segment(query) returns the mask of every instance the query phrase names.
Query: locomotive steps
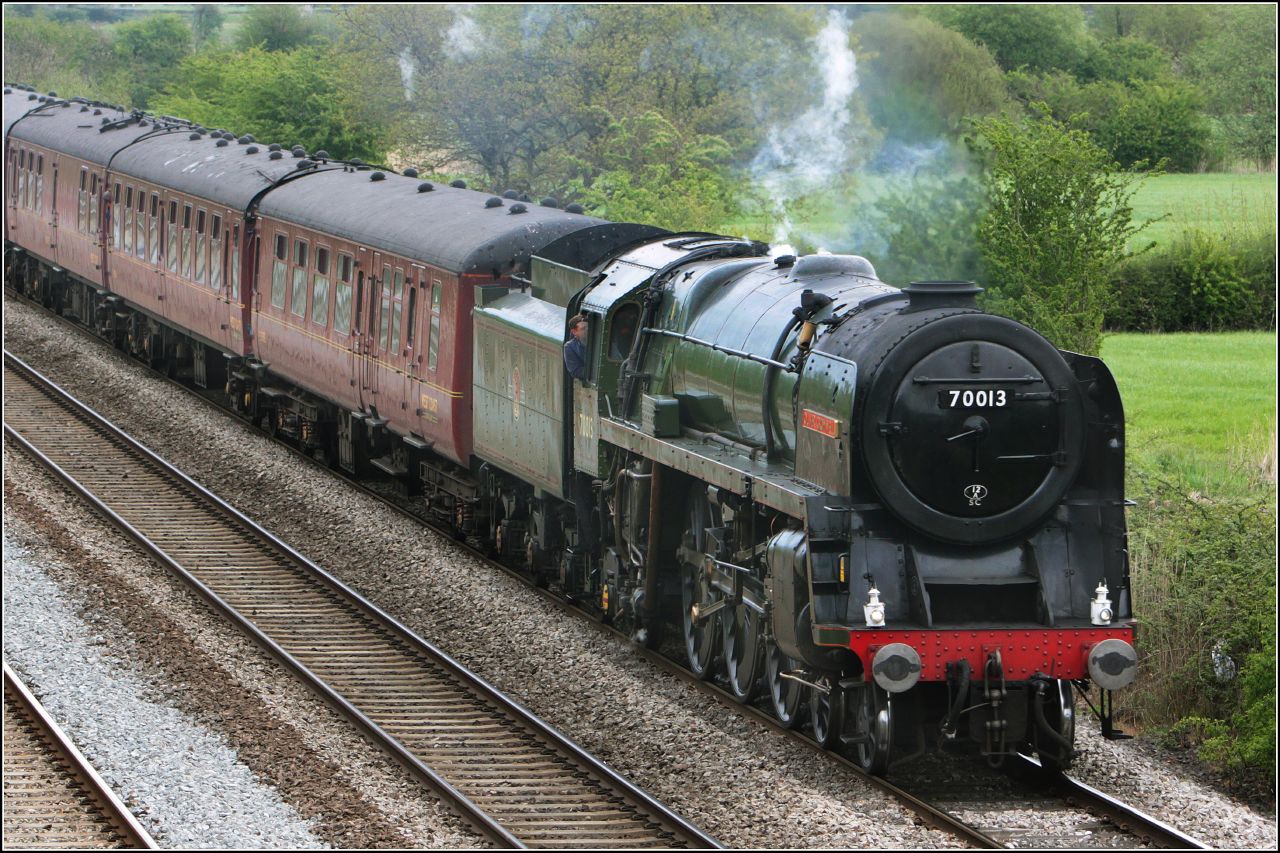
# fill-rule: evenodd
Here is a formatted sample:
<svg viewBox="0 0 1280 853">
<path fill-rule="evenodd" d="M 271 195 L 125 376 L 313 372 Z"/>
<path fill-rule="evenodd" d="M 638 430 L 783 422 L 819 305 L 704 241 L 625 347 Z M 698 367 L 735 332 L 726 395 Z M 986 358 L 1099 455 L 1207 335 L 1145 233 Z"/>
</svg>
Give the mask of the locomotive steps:
<svg viewBox="0 0 1280 853">
<path fill-rule="evenodd" d="M 58 476 L 234 622 L 493 841 L 502 847 L 715 847 L 716 842 L 297 553 L 6 353 L 6 436 Z"/>
</svg>

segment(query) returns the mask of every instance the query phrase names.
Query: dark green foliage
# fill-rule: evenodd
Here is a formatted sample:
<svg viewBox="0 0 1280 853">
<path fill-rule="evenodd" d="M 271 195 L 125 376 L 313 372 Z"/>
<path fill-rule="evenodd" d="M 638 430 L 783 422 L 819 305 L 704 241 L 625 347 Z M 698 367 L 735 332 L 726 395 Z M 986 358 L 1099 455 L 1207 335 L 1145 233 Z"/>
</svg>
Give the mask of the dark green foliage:
<svg viewBox="0 0 1280 853">
<path fill-rule="evenodd" d="M 1171 76 L 1172 68 L 1168 56 L 1157 46 L 1147 41 L 1132 37 L 1123 37 L 1091 42 L 1085 55 L 1075 70 L 1080 81 L 1105 80 L 1124 82 L 1167 79 Z"/>
<path fill-rule="evenodd" d="M 981 181 L 961 169 L 936 173 L 925 173 L 904 180 L 900 186 L 882 196 L 876 205 L 881 230 L 888 232 L 886 250 L 874 260 L 881 280 L 900 286 L 919 280 L 968 280 L 979 281 L 983 278 L 976 236 L 977 224 L 983 212 L 985 200 Z"/>
<path fill-rule="evenodd" d="M 238 134 L 250 133 L 264 142 L 277 142 L 288 147 L 299 143 L 309 151 L 323 148 L 336 158 L 359 158 L 371 163 L 383 160 L 390 135 L 387 126 L 363 118 L 331 51 L 312 47 L 273 52 L 255 48 L 242 53 L 206 52 L 189 57 L 177 76 L 184 82 L 172 85 L 155 101 L 157 111 L 186 118 L 211 127 L 225 127 Z"/>
<path fill-rule="evenodd" d="M 1201 164 L 1211 129 L 1200 113 L 1202 102 L 1199 93 L 1187 84 L 1178 82 L 1164 83 L 1138 81 L 1111 114 L 1099 120 L 1098 140 L 1124 168 L 1140 164 L 1164 161 L 1169 171 L 1193 171 Z"/>
<path fill-rule="evenodd" d="M 243 18 L 235 38 L 235 45 L 242 50 L 256 47 L 269 51 L 286 51 L 306 45 L 314 39 L 318 30 L 313 18 L 297 6 L 286 4 L 250 5 Z"/>
<path fill-rule="evenodd" d="M 1087 52 L 1087 35 L 1083 13 L 1078 5 L 1001 4 L 991 5 L 937 6 L 928 12 L 946 26 L 959 32 L 990 50 L 1002 68 L 1009 70 L 1025 68 L 1036 70 L 1061 69 L 1076 69 Z"/>
<path fill-rule="evenodd" d="M 1275 789 L 1275 705 L 1276 522 L 1274 485 L 1262 485 L 1255 497 L 1206 497 L 1159 476 L 1143 473 L 1130 493 L 1138 502 L 1130 517 L 1130 546 L 1134 571 L 1134 606 L 1144 622 L 1138 636 L 1143 676 L 1135 696 L 1137 710 L 1150 724 L 1174 725 L 1173 734 L 1200 748 L 1201 756 L 1229 772 L 1235 785 Z"/>
<path fill-rule="evenodd" d="M 996 113 L 1010 105 L 1000 71 L 989 51 L 925 16 L 906 17 L 889 12 L 877 12 L 859 17 L 854 26 L 859 60 L 860 91 L 867 102 L 868 114 L 887 137 L 909 140 L 929 139 L 958 131 L 966 118 Z"/>
<path fill-rule="evenodd" d="M 610 122 L 602 150 L 605 169 L 590 182 L 573 182 L 569 193 L 591 213 L 611 220 L 654 224 L 677 231 L 688 230 L 712 231 L 739 214 L 740 193 L 725 167 L 731 154 L 728 144 L 718 137 L 684 134 L 654 110 L 640 116 Z"/>
<path fill-rule="evenodd" d="M 192 32 L 186 22 L 176 15 L 164 14 L 150 16 L 118 25 L 114 31 L 112 50 L 119 65 L 130 70 L 132 81 L 127 101 L 130 106 L 147 109 L 151 99 L 172 76 L 185 57 L 192 52 Z"/>
<path fill-rule="evenodd" d="M 978 225 L 978 241 L 989 287 L 984 300 L 988 308 L 1036 328 L 1059 348 L 1096 355 L 1100 344 L 1103 316 L 1116 266 L 1127 256 L 1127 243 L 1142 227 L 1132 224 L 1130 202 L 1140 176 L 1121 172 L 1112 159 L 1081 130 L 1072 129 L 1052 118 L 1045 109 L 1039 117 L 1019 123 L 1004 117 L 978 121 L 976 145 L 988 163 L 988 209 Z"/>
<path fill-rule="evenodd" d="M 1276 321 L 1276 232 L 1254 230 L 1226 235 L 1190 229 L 1172 243 L 1121 264 L 1115 275 L 1112 299 L 1106 310 L 1106 328 L 1118 331 L 1209 331 L 1274 329 Z"/>
</svg>

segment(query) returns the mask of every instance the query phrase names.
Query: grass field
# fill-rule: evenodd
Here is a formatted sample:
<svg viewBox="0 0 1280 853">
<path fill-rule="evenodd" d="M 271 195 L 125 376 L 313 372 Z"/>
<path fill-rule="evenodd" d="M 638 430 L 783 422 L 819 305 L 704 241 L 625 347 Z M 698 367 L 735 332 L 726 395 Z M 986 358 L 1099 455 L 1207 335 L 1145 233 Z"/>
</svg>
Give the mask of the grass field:
<svg viewBox="0 0 1280 853">
<path fill-rule="evenodd" d="M 1146 180 L 1132 201 L 1135 221 L 1165 218 L 1152 224 L 1142 235 L 1142 240 L 1153 240 L 1158 243 L 1166 242 L 1187 228 L 1198 228 L 1212 232 L 1229 232 L 1235 229 L 1275 228 L 1277 206 L 1277 176 L 1272 174 L 1169 174 Z"/>
<path fill-rule="evenodd" d="M 1190 486 L 1207 494 L 1249 492 L 1258 487 L 1265 458 L 1271 453 L 1274 472 L 1274 439 L 1276 427 L 1276 334 L 1246 332 L 1211 334 L 1117 334 L 1106 337 L 1101 354 L 1116 377 L 1125 407 L 1129 466 L 1149 472 L 1176 475 Z"/>
</svg>

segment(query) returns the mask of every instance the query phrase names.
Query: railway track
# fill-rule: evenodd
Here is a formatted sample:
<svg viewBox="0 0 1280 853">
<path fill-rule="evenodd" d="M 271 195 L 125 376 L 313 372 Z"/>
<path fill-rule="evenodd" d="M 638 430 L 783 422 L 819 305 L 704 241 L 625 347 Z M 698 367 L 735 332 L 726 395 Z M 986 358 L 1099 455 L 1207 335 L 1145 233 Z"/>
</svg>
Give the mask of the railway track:
<svg viewBox="0 0 1280 853">
<path fill-rule="evenodd" d="M 3 668 L 4 689 L 3 830 L 6 849 L 156 849 L 156 844 L 6 663 Z"/>
<path fill-rule="evenodd" d="M 974 847 L 992 849 L 1014 847 L 1062 847 L 1095 848 L 1144 846 L 1161 849 L 1210 849 L 1205 844 L 1167 824 L 1067 776 L 1045 774 L 1032 758 L 1010 768 L 1012 779 L 1032 792 L 1028 796 L 1011 795 L 1007 788 L 998 798 L 983 796 L 987 787 L 967 793 L 945 784 L 930 786 L 916 782 L 899 785 L 882 778 L 870 776 L 842 755 L 825 750 L 805 734 L 779 725 L 773 716 L 760 708 L 739 703 L 728 691 L 711 682 L 697 678 L 675 658 L 634 644 L 635 651 L 657 666 L 714 697 L 729 710 L 743 714 L 841 765 L 893 797 L 925 824 L 958 837 Z M 455 541 L 451 531 L 441 528 L 436 522 L 397 497 L 317 462 L 281 438 L 272 439 L 303 461 L 337 475 L 355 489 Z M 1011 827 L 999 815 L 1017 807 L 1058 812 L 1061 823 L 1075 828 L 1052 835 Z M 549 590 L 534 587 L 538 593 L 564 611 L 581 618 L 594 629 L 629 642 L 627 635 L 599 621 L 591 612 Z M 160 379 L 169 382 L 206 404 L 249 425 L 249 421 L 231 412 L 206 394 L 175 379 L 152 372 Z M 479 560 L 527 583 L 529 578 L 465 543 L 456 542 Z M 92 333 L 19 295 L 24 303 L 40 308 L 68 327 L 100 343 Z"/>
<path fill-rule="evenodd" d="M 6 352 L 5 357 L 5 435 L 84 497 L 237 624 L 368 736 L 396 758 L 498 846 L 574 848 L 717 847 L 716 842 L 521 707 L 158 457 Z"/>
</svg>

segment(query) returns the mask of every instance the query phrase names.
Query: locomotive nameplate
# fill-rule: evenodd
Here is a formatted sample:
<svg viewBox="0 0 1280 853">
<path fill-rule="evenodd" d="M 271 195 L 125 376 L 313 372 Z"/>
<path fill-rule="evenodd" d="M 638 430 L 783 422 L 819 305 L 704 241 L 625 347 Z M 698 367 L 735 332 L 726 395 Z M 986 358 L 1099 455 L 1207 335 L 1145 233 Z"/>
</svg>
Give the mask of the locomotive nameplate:
<svg viewBox="0 0 1280 853">
<path fill-rule="evenodd" d="M 993 408 L 1006 407 L 1013 396 L 1006 389 L 946 389 L 938 392 L 939 408 Z"/>
<path fill-rule="evenodd" d="M 803 410 L 801 423 L 803 427 L 831 438 L 837 438 L 839 434 L 839 421 L 830 417 L 811 410 Z"/>
</svg>

